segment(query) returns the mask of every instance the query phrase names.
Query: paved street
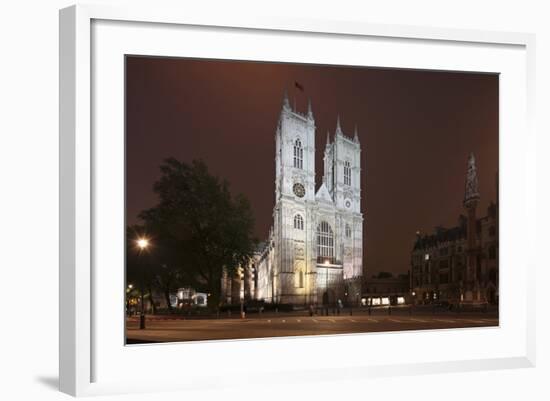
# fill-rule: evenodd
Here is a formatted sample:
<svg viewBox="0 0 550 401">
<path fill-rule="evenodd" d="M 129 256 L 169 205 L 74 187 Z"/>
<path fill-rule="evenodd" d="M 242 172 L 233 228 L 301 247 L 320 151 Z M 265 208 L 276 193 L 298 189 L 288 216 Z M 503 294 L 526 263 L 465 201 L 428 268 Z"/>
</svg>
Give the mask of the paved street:
<svg viewBox="0 0 550 401">
<path fill-rule="evenodd" d="M 298 314 L 290 314 L 286 316 L 254 316 L 246 319 L 232 318 L 207 319 L 155 318 L 147 319 L 147 329 L 139 330 L 138 320 L 134 318 L 128 319 L 127 324 L 128 344 L 155 342 L 165 342 L 274 337 L 369 332 L 434 329 L 498 326 L 498 318 L 495 314 L 479 313 L 462 314 L 452 313 L 432 314 L 375 314 L 371 315 L 363 314 L 332 316 L 315 316 L 311 317 Z"/>
</svg>

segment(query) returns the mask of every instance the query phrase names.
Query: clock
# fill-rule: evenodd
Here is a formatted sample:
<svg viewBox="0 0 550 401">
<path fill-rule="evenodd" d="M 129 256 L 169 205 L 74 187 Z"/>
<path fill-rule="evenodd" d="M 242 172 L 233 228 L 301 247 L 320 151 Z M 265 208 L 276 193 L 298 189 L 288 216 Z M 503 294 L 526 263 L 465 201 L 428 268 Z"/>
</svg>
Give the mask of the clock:
<svg viewBox="0 0 550 401">
<path fill-rule="evenodd" d="M 300 183 L 295 183 L 293 186 L 293 191 L 296 196 L 300 198 L 303 198 L 305 195 L 305 190 L 304 186 Z"/>
<path fill-rule="evenodd" d="M 346 201 L 345 199 L 345 207 L 349 209 L 351 206 L 351 202 L 348 198 Z"/>
</svg>

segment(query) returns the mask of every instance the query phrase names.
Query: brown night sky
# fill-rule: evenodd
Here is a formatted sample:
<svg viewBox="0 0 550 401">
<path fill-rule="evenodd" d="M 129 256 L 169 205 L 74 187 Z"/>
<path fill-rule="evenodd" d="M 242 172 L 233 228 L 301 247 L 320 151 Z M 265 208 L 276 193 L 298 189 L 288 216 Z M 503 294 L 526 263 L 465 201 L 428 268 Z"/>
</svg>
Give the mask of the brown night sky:
<svg viewBox="0 0 550 401">
<path fill-rule="evenodd" d="M 473 151 L 477 159 L 481 198 L 478 215 L 484 215 L 489 201 L 496 200 L 495 174 L 498 170 L 498 75 L 352 67 L 137 57 L 129 56 L 127 60 L 127 215 L 129 224 L 138 223 L 137 213 L 157 203 L 151 187 L 159 175 L 158 165 L 170 155 L 185 162 L 199 157 L 207 163 L 211 172 L 228 180 L 233 192 L 242 192 L 250 199 L 256 218 L 256 236 L 264 240 L 272 223 L 275 170 L 275 128 L 281 108 L 284 89 L 288 89 L 291 102 L 303 113 L 310 97 L 316 124 L 316 155 L 317 187 L 321 184 L 322 159 L 327 130 L 334 134 L 336 118 L 340 113 L 343 130 L 349 136 L 353 136 L 353 127 L 357 123 L 362 151 L 362 211 L 364 215 L 364 264 L 369 276 L 380 271 L 405 272 L 409 269 L 410 253 L 417 229 L 430 234 L 436 225 L 454 226 L 461 212 L 468 153 Z M 304 86 L 304 93 L 294 89 L 295 80 Z"/>
</svg>

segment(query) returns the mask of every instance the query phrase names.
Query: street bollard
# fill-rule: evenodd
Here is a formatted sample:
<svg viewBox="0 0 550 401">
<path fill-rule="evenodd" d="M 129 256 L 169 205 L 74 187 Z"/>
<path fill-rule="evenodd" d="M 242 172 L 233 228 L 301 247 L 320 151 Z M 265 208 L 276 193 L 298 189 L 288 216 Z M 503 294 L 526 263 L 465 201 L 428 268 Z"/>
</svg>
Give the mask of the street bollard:
<svg viewBox="0 0 550 401">
<path fill-rule="evenodd" d="M 389 306 L 388 309 L 388 315 L 391 315 L 391 306 Z"/>
<path fill-rule="evenodd" d="M 145 314 L 140 314 L 140 329 L 145 329 Z"/>
</svg>

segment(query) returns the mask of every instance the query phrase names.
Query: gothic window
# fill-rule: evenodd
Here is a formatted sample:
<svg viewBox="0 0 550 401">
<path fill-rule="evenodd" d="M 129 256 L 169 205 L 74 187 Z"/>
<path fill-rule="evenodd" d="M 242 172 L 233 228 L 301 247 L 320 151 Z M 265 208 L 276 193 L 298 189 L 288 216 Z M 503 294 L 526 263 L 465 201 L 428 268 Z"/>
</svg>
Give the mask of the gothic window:
<svg viewBox="0 0 550 401">
<path fill-rule="evenodd" d="M 300 214 L 296 214 L 294 218 L 294 228 L 296 229 L 303 230 L 304 228 L 304 223 L 303 218 Z"/>
<path fill-rule="evenodd" d="M 333 230 L 327 222 L 323 221 L 318 225 L 317 230 L 317 247 L 318 263 L 334 263 L 334 239 Z"/>
<path fill-rule="evenodd" d="M 303 150 L 301 142 L 298 138 L 295 142 L 294 145 L 294 167 L 296 168 L 303 169 Z"/>
<path fill-rule="evenodd" d="M 344 184 L 347 185 L 351 185 L 351 168 L 350 163 L 349 161 L 345 161 L 344 166 Z"/>
<path fill-rule="evenodd" d="M 297 287 L 302 288 L 304 287 L 304 274 L 302 270 L 300 270 L 296 272 L 297 276 L 297 281 L 296 283 Z"/>
<path fill-rule="evenodd" d="M 351 228 L 349 224 L 346 224 L 345 229 L 345 235 L 347 238 L 351 238 Z"/>
</svg>

